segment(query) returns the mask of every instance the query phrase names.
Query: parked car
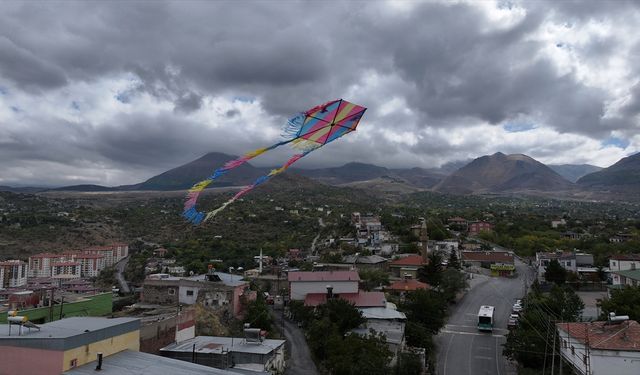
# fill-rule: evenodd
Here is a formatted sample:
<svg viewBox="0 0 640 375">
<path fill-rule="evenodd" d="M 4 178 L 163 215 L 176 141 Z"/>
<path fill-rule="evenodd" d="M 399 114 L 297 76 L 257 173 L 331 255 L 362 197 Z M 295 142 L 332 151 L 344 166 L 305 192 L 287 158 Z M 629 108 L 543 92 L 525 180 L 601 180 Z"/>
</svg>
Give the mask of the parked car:
<svg viewBox="0 0 640 375">
<path fill-rule="evenodd" d="M 522 309 L 522 305 L 518 304 L 514 304 L 512 307 L 512 311 L 516 313 L 517 313 L 521 312 L 523 308 Z"/>
<path fill-rule="evenodd" d="M 518 323 L 518 315 L 516 314 L 511 314 L 507 324 L 508 328 L 513 328 L 517 327 Z"/>
</svg>

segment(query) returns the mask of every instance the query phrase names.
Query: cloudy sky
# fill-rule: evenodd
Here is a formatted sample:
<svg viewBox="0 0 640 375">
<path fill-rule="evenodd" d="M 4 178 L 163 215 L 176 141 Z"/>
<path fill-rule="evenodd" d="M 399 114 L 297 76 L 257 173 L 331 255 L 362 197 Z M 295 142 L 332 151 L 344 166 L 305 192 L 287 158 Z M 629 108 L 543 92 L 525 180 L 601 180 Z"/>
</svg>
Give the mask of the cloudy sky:
<svg viewBox="0 0 640 375">
<path fill-rule="evenodd" d="M 546 163 L 589 163 L 605 167 L 640 150 L 640 3 L 631 1 L 547 2 L 491 1 L 357 1 L 71 2 L 0 2 L 0 185 L 64 185 L 86 183 L 113 185 L 136 183 L 212 151 L 237 155 L 278 141 L 281 126 L 290 115 L 331 99 L 344 98 L 369 108 L 357 131 L 318 151 L 298 164 L 305 167 L 337 166 L 353 160 L 391 167 L 436 167 L 448 161 L 467 159 L 497 152 L 526 154 Z M 255 160 L 257 165 L 275 165 L 294 151 L 282 150 Z"/>
</svg>

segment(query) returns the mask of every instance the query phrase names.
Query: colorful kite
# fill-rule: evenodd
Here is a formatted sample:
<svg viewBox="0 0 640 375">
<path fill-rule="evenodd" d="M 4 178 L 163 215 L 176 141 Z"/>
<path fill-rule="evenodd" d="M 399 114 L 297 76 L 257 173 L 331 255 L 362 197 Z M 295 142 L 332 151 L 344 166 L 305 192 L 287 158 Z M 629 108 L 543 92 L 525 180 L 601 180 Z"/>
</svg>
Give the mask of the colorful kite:
<svg viewBox="0 0 640 375">
<path fill-rule="evenodd" d="M 211 176 L 195 185 L 189 190 L 184 207 L 183 216 L 190 222 L 196 225 L 213 217 L 227 206 L 247 193 L 257 186 L 264 183 L 274 176 L 283 172 L 300 159 L 315 150 L 355 130 L 366 108 L 341 99 L 337 99 L 312 108 L 289 119 L 283 130 L 284 140 L 269 147 L 256 150 L 248 153 L 237 159 L 228 162 L 223 166 L 215 170 Z M 213 181 L 231 170 L 268 151 L 287 144 L 302 152 L 293 156 L 279 168 L 272 170 L 269 174 L 260 177 L 251 185 L 245 187 L 215 210 L 208 212 L 198 211 L 195 205 L 201 192 Z"/>
</svg>

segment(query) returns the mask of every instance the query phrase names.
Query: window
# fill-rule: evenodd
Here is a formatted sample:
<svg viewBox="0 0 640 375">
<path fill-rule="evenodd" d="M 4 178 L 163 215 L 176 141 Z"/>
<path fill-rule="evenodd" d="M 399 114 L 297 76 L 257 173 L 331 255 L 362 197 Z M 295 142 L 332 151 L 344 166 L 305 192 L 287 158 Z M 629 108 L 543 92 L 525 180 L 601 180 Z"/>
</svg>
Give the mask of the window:
<svg viewBox="0 0 640 375">
<path fill-rule="evenodd" d="M 575 355 L 575 350 L 574 346 L 571 346 L 571 354 L 574 355 Z"/>
<path fill-rule="evenodd" d="M 192 296 L 194 295 L 194 291 L 192 290 L 187 290 L 186 293 L 187 296 Z"/>
<path fill-rule="evenodd" d="M 616 261 L 612 261 L 612 266 L 615 267 L 616 267 Z"/>
<path fill-rule="evenodd" d="M 635 270 L 636 268 L 636 263 L 634 262 L 632 263 L 631 264 L 631 270 Z"/>
<path fill-rule="evenodd" d="M 583 362 L 586 366 L 587 362 L 587 356 L 585 355 L 583 355 Z"/>
<path fill-rule="evenodd" d="M 70 368 L 74 368 L 77 367 L 77 359 L 72 359 L 70 362 L 69 366 Z"/>
</svg>

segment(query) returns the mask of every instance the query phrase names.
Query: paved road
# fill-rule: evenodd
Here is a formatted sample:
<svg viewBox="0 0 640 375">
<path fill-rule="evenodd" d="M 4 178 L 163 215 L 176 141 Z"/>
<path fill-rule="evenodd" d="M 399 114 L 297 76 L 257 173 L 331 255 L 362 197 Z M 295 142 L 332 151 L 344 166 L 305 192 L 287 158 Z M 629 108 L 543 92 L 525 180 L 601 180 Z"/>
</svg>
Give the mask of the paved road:
<svg viewBox="0 0 640 375">
<path fill-rule="evenodd" d="M 311 358 L 311 354 L 306 342 L 303 331 L 293 322 L 285 318 L 284 321 L 284 331 L 286 342 L 286 346 L 289 353 L 289 360 L 285 371 L 285 375 L 318 375 L 319 373 L 315 364 Z M 271 309 L 271 313 L 274 318 L 274 323 L 281 327 L 283 323 L 281 311 Z"/>
<path fill-rule="evenodd" d="M 129 256 L 127 256 L 119 261 L 116 265 L 116 273 L 115 275 L 120 285 L 120 288 L 123 293 L 130 293 L 130 289 L 125 279 L 124 278 L 123 273 L 129 260 Z"/>
<path fill-rule="evenodd" d="M 514 279 L 477 276 L 471 283 L 472 287 L 463 298 L 453 309 L 447 324 L 436 338 L 436 343 L 438 347 L 437 362 L 437 375 L 505 375 L 514 374 L 512 367 L 502 355 L 502 344 L 504 344 L 508 318 L 514 300 L 523 296 L 525 280 L 530 283 L 533 277 L 528 267 L 516 259 L 516 266 L 518 273 L 518 278 Z M 476 329 L 478 309 L 482 305 L 490 305 L 495 306 L 495 320 L 493 333 L 481 333 Z"/>
</svg>

